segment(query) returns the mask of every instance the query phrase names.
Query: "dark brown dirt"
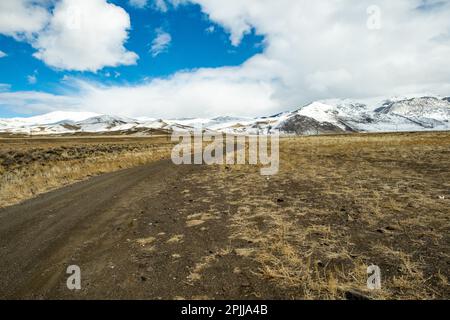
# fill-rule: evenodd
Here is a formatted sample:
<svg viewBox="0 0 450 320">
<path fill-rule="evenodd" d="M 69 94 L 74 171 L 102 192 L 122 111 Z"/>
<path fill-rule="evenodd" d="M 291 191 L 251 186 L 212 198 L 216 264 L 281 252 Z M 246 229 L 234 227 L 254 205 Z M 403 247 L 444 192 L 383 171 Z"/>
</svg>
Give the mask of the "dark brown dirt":
<svg viewBox="0 0 450 320">
<path fill-rule="evenodd" d="M 175 166 L 168 160 L 146 166 L 122 171 L 97 177 L 44 195 L 16 206 L 0 210 L 0 298 L 27 299 L 118 299 L 239 298 L 255 298 L 263 292 L 266 297 L 283 297 L 271 291 L 271 285 L 262 284 L 258 278 L 250 272 L 252 263 L 233 254 L 215 258 L 221 261 L 205 273 L 200 284 L 192 284 L 187 278 L 195 266 L 203 257 L 214 254 L 227 242 L 226 209 L 221 219 L 205 224 L 206 228 L 188 228 L 180 208 L 191 205 L 200 199 L 186 200 L 178 183 L 181 177 L 206 168 L 202 166 Z M 67 275 L 66 270 L 69 265 L 77 265 L 81 268 L 82 291 L 69 291 L 66 286 Z M 138 245 L 137 239 L 155 237 L 154 250 Z M 180 234 L 185 237 L 178 243 L 167 243 L 168 238 Z M 238 274 L 232 271 L 237 268 L 244 271 Z"/>
</svg>

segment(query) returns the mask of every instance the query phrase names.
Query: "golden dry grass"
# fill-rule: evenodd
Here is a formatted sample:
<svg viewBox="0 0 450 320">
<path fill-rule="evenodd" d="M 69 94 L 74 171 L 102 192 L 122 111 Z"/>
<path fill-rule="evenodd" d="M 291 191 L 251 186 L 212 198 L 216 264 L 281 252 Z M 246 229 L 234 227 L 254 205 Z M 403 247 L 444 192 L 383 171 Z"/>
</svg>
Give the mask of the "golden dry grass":
<svg viewBox="0 0 450 320">
<path fill-rule="evenodd" d="M 170 157 L 170 153 L 172 145 L 164 139 L 137 139 L 107 138 L 61 139 L 51 138 L 31 140 L 25 139 L 18 139 L 0 140 L 0 207 L 12 205 L 53 189 L 79 181 L 88 177 L 145 164 Z"/>
<path fill-rule="evenodd" d="M 450 242 L 450 133 L 445 133 L 352 135 L 292 138 L 282 139 L 280 149 L 281 167 L 277 176 L 261 177 L 258 166 L 238 165 L 216 166 L 207 172 L 186 178 L 185 183 L 197 185 L 211 211 L 217 210 L 218 203 L 227 203 L 230 214 L 228 228 L 230 243 L 238 256 L 257 262 L 253 272 L 286 292 L 293 298 L 310 299 L 343 299 L 358 295 L 379 299 L 421 299 L 448 298 L 450 294 L 447 283 Z M 380 266 L 382 274 L 382 289 L 374 291 L 367 289 L 367 267 L 373 264 Z"/>
<path fill-rule="evenodd" d="M 187 275 L 187 280 L 191 283 L 193 283 L 202 279 L 202 272 L 209 267 L 215 262 L 217 261 L 218 257 L 220 257 L 228 255 L 232 252 L 230 248 L 225 248 L 211 254 L 205 256 L 197 263 L 195 265 L 188 276 Z"/>
<path fill-rule="evenodd" d="M 179 234 L 181 235 L 176 235 L 172 236 L 168 241 L 167 239 L 167 243 L 172 244 L 179 243 L 183 241 L 184 235 Z"/>
</svg>

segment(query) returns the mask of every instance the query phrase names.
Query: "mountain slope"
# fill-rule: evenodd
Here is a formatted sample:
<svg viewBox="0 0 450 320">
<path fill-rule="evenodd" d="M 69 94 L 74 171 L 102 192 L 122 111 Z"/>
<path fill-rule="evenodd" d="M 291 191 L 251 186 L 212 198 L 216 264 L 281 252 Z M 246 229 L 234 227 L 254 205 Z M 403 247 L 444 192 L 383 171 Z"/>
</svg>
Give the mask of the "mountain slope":
<svg viewBox="0 0 450 320">
<path fill-rule="evenodd" d="M 201 128 L 210 131 L 237 134 L 270 134 L 278 131 L 282 134 L 293 135 L 309 135 L 331 133 L 356 132 L 385 132 L 435 130 L 450 130 L 450 98 L 427 97 L 380 99 L 372 99 L 361 101 L 347 99 L 341 100 L 336 99 L 313 102 L 292 112 L 285 112 L 267 117 L 250 118 L 225 116 L 213 118 L 167 119 L 157 119 L 145 117 L 133 118 L 84 112 L 54 112 L 39 116 L 24 118 L 0 119 L 0 131 L 12 134 L 32 134 L 36 135 L 57 134 L 100 133 L 139 134 L 144 135 L 158 133 L 168 133 L 176 131 L 186 132 Z"/>
<path fill-rule="evenodd" d="M 325 121 L 321 122 L 309 117 L 297 114 L 287 120 L 282 122 L 278 127 L 280 131 L 287 134 L 304 135 L 314 135 L 336 133 L 342 133 L 345 131 L 335 124 Z"/>
</svg>

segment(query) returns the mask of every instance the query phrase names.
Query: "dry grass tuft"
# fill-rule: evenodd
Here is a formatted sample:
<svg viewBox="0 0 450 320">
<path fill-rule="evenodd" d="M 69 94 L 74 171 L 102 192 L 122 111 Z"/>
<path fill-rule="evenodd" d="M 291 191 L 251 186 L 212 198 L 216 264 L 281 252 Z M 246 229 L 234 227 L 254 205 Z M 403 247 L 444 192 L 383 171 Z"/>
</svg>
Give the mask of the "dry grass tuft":
<svg viewBox="0 0 450 320">
<path fill-rule="evenodd" d="M 173 236 L 168 240 L 167 241 L 168 244 L 172 244 L 179 243 L 183 241 L 184 235 L 175 235 Z"/>
<path fill-rule="evenodd" d="M 221 249 L 216 252 L 209 255 L 205 256 L 197 263 L 195 265 L 192 269 L 186 279 L 190 282 L 195 282 L 201 280 L 202 276 L 202 272 L 216 262 L 217 262 L 218 258 L 228 255 L 233 251 L 229 248 L 223 248 L 225 249 Z"/>
</svg>

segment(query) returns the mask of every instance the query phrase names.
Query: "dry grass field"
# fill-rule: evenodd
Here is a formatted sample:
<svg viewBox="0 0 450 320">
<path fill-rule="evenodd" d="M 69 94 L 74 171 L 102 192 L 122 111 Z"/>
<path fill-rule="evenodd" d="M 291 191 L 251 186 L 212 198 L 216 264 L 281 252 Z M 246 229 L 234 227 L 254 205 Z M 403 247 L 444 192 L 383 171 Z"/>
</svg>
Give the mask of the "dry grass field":
<svg viewBox="0 0 450 320">
<path fill-rule="evenodd" d="M 108 251 L 100 245 L 75 258 L 86 262 L 84 268 L 94 264 L 91 271 L 92 283 L 97 283 L 97 291 L 83 291 L 86 296 L 104 297 L 105 292 L 116 292 L 107 281 L 94 281 L 95 277 L 109 277 L 99 266 L 115 261 L 114 277 L 125 296 L 176 298 L 232 298 L 341 299 L 371 298 L 378 299 L 450 299 L 449 276 L 450 248 L 450 133 L 402 133 L 398 134 L 370 134 L 285 138 L 280 142 L 280 172 L 273 176 L 262 176 L 258 166 L 242 165 L 188 166 L 176 169 L 168 163 L 158 166 L 158 172 L 172 172 L 171 179 L 164 177 L 159 186 L 152 177 L 135 187 L 143 193 L 131 191 L 125 196 L 111 202 L 111 217 L 122 217 L 127 223 L 106 224 L 104 228 L 114 228 L 114 232 L 95 231 L 91 234 L 119 238 Z M 171 145 L 167 138 L 79 138 L 0 141 L 0 206 L 8 205 L 53 188 L 100 173 L 138 165 L 169 156 Z M 369 291 L 367 287 L 367 267 L 373 264 L 381 268 L 382 290 Z M 88 252 L 103 252 L 102 257 L 92 256 Z M 87 240 L 80 236 L 82 248 Z M 154 183 L 159 192 L 151 191 Z"/>
<path fill-rule="evenodd" d="M 330 136 L 284 139 L 281 143 L 281 165 L 279 174 L 271 177 L 260 176 L 257 166 L 218 166 L 208 172 L 188 177 L 183 182 L 188 197 L 192 198 L 192 194 L 204 194 L 201 204 L 185 213 L 206 212 L 199 218 L 187 221 L 187 225 L 198 224 L 221 217 L 225 203 L 229 217 L 229 238 L 222 251 L 231 252 L 257 263 L 258 267 L 249 271 L 258 275 L 262 281 L 269 281 L 293 299 L 334 299 L 351 298 L 402 299 L 422 299 L 449 298 L 450 228 L 450 133 L 429 133 L 407 134 L 396 134 Z M 382 290 L 372 291 L 367 289 L 367 267 L 372 264 L 379 265 L 382 275 Z M 207 255 L 200 263 L 202 271 L 220 261 Z M 200 278 L 196 273 L 191 278 Z"/>
<path fill-rule="evenodd" d="M 25 138 L 8 138 L 0 139 L 0 207 L 11 205 L 30 198 L 47 191 L 82 180 L 86 178 L 104 173 L 132 167 L 169 157 L 172 145 L 167 137 L 134 138 L 118 137 L 45 137 L 29 139 Z"/>
</svg>

